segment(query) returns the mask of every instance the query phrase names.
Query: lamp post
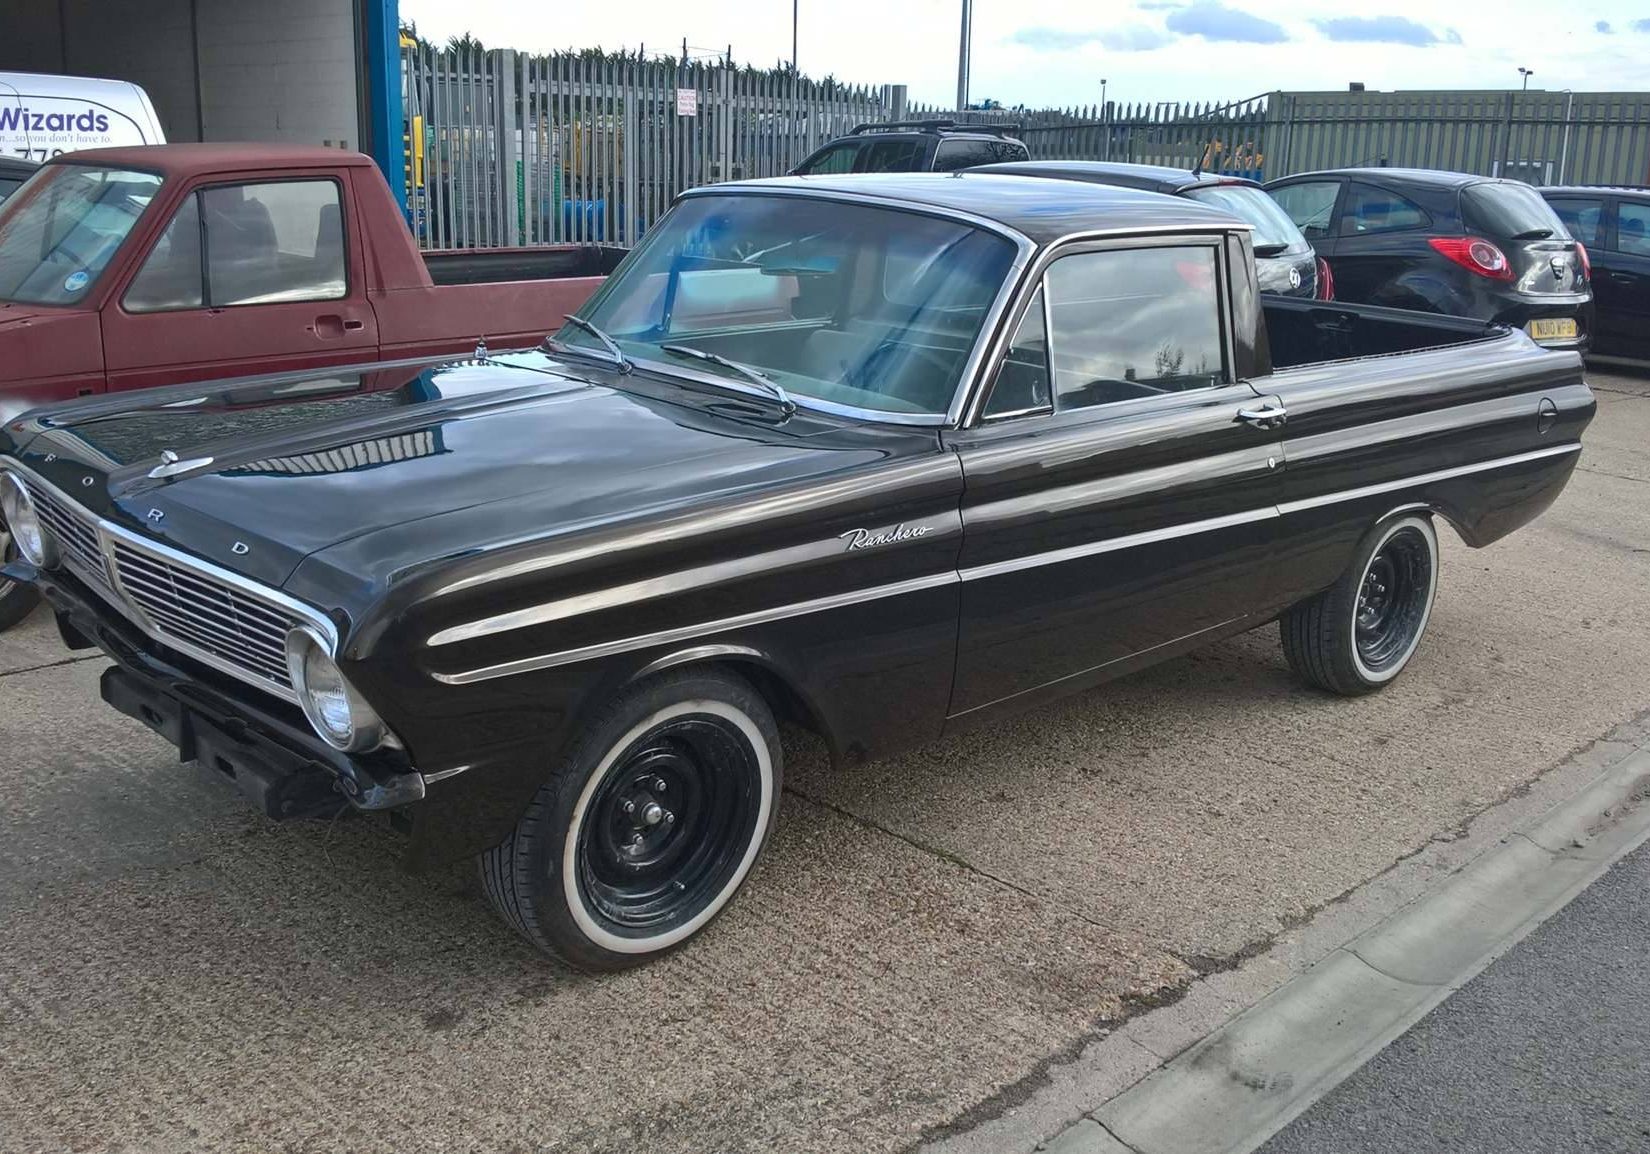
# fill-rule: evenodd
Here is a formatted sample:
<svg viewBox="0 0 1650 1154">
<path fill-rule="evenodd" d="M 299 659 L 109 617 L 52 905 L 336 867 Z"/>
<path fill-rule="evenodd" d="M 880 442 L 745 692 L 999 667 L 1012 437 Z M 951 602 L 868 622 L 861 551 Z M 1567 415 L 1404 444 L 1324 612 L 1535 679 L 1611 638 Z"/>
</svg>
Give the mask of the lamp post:
<svg viewBox="0 0 1650 1154">
<path fill-rule="evenodd" d="M 793 40 L 791 61 L 793 74 L 797 73 L 798 49 L 799 0 L 793 0 Z"/>
<path fill-rule="evenodd" d="M 1522 84 L 1521 91 L 1527 91 L 1529 79 L 1534 73 L 1531 69 L 1521 66 L 1517 69 L 1522 78 Z"/>
<path fill-rule="evenodd" d="M 957 99 L 956 107 L 959 113 L 966 110 L 969 84 L 972 0 L 962 0 L 961 9 L 961 23 L 959 53 Z"/>
</svg>

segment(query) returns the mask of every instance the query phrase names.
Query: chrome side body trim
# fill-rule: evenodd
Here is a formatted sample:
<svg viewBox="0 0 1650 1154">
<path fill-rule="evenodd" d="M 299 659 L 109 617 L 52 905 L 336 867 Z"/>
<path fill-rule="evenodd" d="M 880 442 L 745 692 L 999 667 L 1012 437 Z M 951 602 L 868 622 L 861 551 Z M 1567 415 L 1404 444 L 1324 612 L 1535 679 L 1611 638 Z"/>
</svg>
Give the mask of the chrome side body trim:
<svg viewBox="0 0 1650 1154">
<path fill-rule="evenodd" d="M 1503 458 L 1440 470 L 1403 479 L 1284 503 L 1279 506 L 1279 512 L 1285 515 L 1296 512 L 1351 500 L 1355 500 L 1401 489 L 1562 455 L 1579 453 L 1582 447 L 1578 441 Z"/>
<path fill-rule="evenodd" d="M 951 584 L 979 580 L 1018 571 L 1276 518 L 1295 512 L 1543 459 L 1580 452 L 1580 442 L 1566 444 L 1292 502 L 1152 530 L 955 571 L 950 571 L 696 624 L 511 661 L 455 673 L 433 673 L 433 679 L 447 684 L 462 685 L 607 657 L 659 645 L 666 645 L 728 630 L 748 627 Z M 493 633 L 500 619 L 489 619 L 447 629 L 428 639 L 432 646 Z M 551 602 L 522 614 L 523 623 L 537 623 L 567 616 L 557 608 L 561 602 Z M 1422 502 L 1399 506 L 1403 510 L 1430 508 Z"/>
<path fill-rule="evenodd" d="M 316 608 L 269 587 L 164 544 L 143 537 L 130 530 L 99 517 L 27 467 L 13 461 L 0 462 L 0 471 L 12 471 L 23 477 L 26 483 L 48 492 L 95 528 L 112 589 L 100 590 L 88 582 L 88 586 L 154 640 L 237 680 L 296 704 L 297 695 L 163 629 L 147 616 L 121 584 L 120 569 L 114 560 L 115 543 L 200 574 L 206 578 L 232 586 L 253 599 L 291 614 L 317 631 L 331 655 L 336 655 L 339 640 L 336 625 Z"/>
<path fill-rule="evenodd" d="M 960 577 L 954 570 L 862 590 L 858 590 L 752 612 L 731 617 L 499 664 L 453 674 L 431 674 L 439 682 L 459 685 L 611 656 L 652 646 L 686 640 L 705 634 L 762 624 L 879 599 L 957 583 Z"/>
</svg>

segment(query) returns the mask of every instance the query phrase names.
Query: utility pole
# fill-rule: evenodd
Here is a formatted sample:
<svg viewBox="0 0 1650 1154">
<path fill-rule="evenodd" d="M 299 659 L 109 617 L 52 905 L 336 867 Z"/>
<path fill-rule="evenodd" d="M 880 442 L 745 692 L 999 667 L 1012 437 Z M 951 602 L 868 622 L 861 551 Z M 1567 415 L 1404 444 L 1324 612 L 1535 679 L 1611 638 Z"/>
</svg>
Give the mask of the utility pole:
<svg viewBox="0 0 1650 1154">
<path fill-rule="evenodd" d="M 971 39 L 972 0 L 962 0 L 961 9 L 961 23 L 958 72 L 957 109 L 959 113 L 967 108 L 969 83 Z"/>
</svg>

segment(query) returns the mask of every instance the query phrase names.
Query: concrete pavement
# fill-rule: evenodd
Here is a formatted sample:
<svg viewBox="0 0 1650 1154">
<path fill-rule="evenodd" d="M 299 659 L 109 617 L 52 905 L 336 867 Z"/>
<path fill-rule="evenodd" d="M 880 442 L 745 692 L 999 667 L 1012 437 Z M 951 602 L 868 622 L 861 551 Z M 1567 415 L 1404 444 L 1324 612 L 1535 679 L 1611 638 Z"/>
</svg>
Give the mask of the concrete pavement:
<svg viewBox="0 0 1650 1154">
<path fill-rule="evenodd" d="M 738 903 L 699 944 L 642 972 L 597 981 L 552 967 L 520 945 L 485 911 L 467 870 L 411 879 L 394 867 L 395 837 L 368 822 L 271 826 L 246 811 L 231 790 L 95 700 L 97 661 L 69 663 L 41 617 L 0 645 L 0 1113 L 0 1150 L 406 1150 L 895 1151 L 1031 1105 L 1079 1053 L 1149 1005 L 1183 996 L 1190 1005 L 1290 927 L 1413 855 L 1449 851 L 1474 813 L 1520 795 L 1572 753 L 1650 707 L 1650 382 L 1601 377 L 1601 412 L 1571 490 L 1538 524 L 1481 553 L 1448 541 L 1433 625 L 1413 667 L 1388 692 L 1350 703 L 1312 694 L 1291 679 L 1268 629 L 1011 722 L 869 766 L 834 772 L 804 736 L 788 736 L 789 785 L 776 842 Z M 1161 1059 L 1139 1041 L 1143 1071 Z"/>
</svg>

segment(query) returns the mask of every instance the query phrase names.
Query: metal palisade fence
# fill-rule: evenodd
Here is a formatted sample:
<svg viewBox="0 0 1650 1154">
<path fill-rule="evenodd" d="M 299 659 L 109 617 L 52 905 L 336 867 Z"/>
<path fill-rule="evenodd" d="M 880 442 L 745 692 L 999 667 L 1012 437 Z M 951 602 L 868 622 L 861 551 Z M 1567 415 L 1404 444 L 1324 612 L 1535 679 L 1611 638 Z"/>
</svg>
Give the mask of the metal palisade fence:
<svg viewBox="0 0 1650 1154">
<path fill-rule="evenodd" d="M 462 44 L 443 49 L 408 42 L 403 51 L 409 218 L 421 245 L 431 249 L 562 243 L 633 244 L 683 189 L 714 182 L 785 174 L 818 146 L 861 123 L 922 117 L 1019 126 L 1033 158 L 1107 160 L 1200 169 L 1261 180 L 1317 169 L 1353 166 L 1425 167 L 1513 177 L 1533 183 L 1650 183 L 1650 93 L 1450 92 L 1274 92 L 1231 103 L 1102 105 L 1058 110 L 952 110 L 908 104 L 903 86 L 853 86 L 709 63 L 592 53 L 539 56 Z"/>
<path fill-rule="evenodd" d="M 445 51 L 421 46 L 403 49 L 409 217 L 423 247 L 449 248 L 556 243 L 632 244 L 685 188 L 716 182 L 784 174 L 816 147 L 864 122 L 886 120 L 903 89 L 842 86 L 784 74 L 691 63 L 570 54 L 543 56 L 459 46 Z"/>
</svg>

